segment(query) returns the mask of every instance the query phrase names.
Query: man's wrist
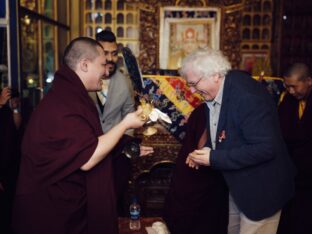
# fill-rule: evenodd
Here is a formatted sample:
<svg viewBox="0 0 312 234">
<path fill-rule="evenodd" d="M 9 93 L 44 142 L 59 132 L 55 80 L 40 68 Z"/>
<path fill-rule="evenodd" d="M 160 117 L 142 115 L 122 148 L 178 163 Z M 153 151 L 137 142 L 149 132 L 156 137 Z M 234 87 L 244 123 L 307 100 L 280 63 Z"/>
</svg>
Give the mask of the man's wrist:
<svg viewBox="0 0 312 234">
<path fill-rule="evenodd" d="M 17 108 L 15 108 L 12 110 L 14 114 L 18 114 L 19 113 L 19 109 Z"/>
</svg>

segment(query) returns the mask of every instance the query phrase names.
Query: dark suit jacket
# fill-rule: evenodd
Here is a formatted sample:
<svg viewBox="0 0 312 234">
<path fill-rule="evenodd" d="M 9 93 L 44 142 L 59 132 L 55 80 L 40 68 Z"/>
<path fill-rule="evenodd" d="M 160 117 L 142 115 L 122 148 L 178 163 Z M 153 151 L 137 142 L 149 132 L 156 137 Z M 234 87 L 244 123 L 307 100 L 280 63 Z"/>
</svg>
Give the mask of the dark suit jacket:
<svg viewBox="0 0 312 234">
<path fill-rule="evenodd" d="M 260 220 L 269 217 L 282 208 L 287 201 L 293 196 L 294 190 L 294 167 L 290 159 L 280 131 L 276 107 L 268 92 L 258 83 L 245 73 L 237 71 L 232 71 L 227 74 L 225 79 L 221 111 L 219 121 L 216 138 L 217 141 L 216 150 L 211 151 L 211 155 L 210 160 L 212 168 L 221 170 L 229 187 L 229 190 L 240 210 L 249 218 L 253 220 Z M 222 140 L 222 131 L 225 137 Z"/>
</svg>

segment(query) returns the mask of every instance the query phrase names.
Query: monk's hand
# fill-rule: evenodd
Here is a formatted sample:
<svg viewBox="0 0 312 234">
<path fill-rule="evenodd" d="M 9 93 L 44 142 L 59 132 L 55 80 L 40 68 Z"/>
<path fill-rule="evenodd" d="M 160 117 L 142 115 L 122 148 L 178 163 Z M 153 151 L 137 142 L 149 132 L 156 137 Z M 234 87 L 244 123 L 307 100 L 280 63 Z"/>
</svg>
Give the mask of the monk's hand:
<svg viewBox="0 0 312 234">
<path fill-rule="evenodd" d="M 145 121 L 144 122 L 140 116 L 142 112 L 142 109 L 140 108 L 138 108 L 138 110 L 134 112 L 127 114 L 123 120 L 124 124 L 126 125 L 128 129 L 133 128 L 138 128 L 143 126 L 144 125 Z"/>
<path fill-rule="evenodd" d="M 154 151 L 153 147 L 145 146 L 140 145 L 140 156 L 146 156 L 152 154 Z"/>
<path fill-rule="evenodd" d="M 191 168 L 193 168 L 197 170 L 199 169 L 199 164 L 196 163 L 188 156 L 185 163 Z"/>
<path fill-rule="evenodd" d="M 208 166 L 210 165 L 210 156 L 211 148 L 207 147 L 204 147 L 204 148 L 197 150 L 195 150 L 188 155 L 189 158 L 195 163 L 199 165 Z"/>
</svg>

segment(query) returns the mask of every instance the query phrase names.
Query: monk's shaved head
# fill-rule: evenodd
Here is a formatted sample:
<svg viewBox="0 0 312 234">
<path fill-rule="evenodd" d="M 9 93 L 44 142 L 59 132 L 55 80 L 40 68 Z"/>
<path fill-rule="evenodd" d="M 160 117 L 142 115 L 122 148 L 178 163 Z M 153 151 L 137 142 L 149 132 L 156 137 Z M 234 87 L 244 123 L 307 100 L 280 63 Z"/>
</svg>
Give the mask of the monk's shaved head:
<svg viewBox="0 0 312 234">
<path fill-rule="evenodd" d="M 303 63 L 295 63 L 288 69 L 285 75 L 285 78 L 289 78 L 295 76 L 300 80 L 302 81 L 305 80 L 309 78 L 311 78 L 311 73 L 309 68 L 308 65 L 307 65 Z"/>
<path fill-rule="evenodd" d="M 301 63 L 295 63 L 289 68 L 284 77 L 284 85 L 288 93 L 294 97 L 298 100 L 307 100 L 312 90 L 312 79 L 310 70 L 308 65 Z"/>
<path fill-rule="evenodd" d="M 70 43 L 65 49 L 64 55 L 63 58 L 63 63 L 67 65 L 70 68 L 75 71 L 76 67 L 77 64 L 83 59 L 88 59 L 92 61 L 98 56 L 100 55 L 97 49 L 97 47 L 103 48 L 100 43 L 99 43 L 95 40 L 91 38 L 85 37 L 78 37 L 70 42 Z"/>
</svg>

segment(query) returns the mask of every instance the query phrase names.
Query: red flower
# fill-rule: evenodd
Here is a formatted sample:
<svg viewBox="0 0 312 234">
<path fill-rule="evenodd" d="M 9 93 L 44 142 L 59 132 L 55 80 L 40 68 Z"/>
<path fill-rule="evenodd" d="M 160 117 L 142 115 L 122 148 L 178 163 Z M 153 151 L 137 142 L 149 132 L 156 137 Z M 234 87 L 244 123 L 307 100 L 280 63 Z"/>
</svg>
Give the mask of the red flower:
<svg viewBox="0 0 312 234">
<path fill-rule="evenodd" d="M 225 130 L 222 130 L 220 134 L 218 140 L 220 144 L 224 139 L 225 141 L 226 137 Z"/>
</svg>

